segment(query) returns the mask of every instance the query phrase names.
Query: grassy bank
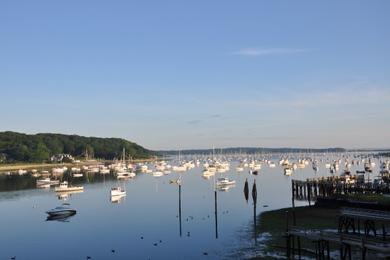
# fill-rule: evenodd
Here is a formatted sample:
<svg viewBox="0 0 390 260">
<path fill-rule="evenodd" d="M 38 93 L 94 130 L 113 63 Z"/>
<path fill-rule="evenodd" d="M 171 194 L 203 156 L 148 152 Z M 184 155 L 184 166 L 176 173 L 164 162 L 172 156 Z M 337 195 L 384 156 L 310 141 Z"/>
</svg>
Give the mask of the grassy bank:
<svg viewBox="0 0 390 260">
<path fill-rule="evenodd" d="M 308 206 L 304 207 L 296 207 L 295 209 L 289 208 L 265 212 L 260 215 L 257 220 L 258 222 L 258 233 L 260 237 L 268 237 L 264 240 L 265 246 L 261 256 L 252 259 L 273 259 L 273 257 L 267 257 L 267 255 L 277 255 L 281 256 L 285 255 L 285 251 L 286 241 L 284 237 L 287 225 L 287 214 L 290 228 L 293 223 L 293 212 L 295 212 L 296 222 L 296 227 L 304 229 L 336 229 L 338 224 L 337 223 L 339 213 L 339 209 L 335 208 L 322 208 L 313 206 L 311 207 Z M 313 248 L 313 245 L 303 243 L 303 247 Z"/>
<path fill-rule="evenodd" d="M 380 205 L 384 205 L 386 206 L 390 205 L 390 198 L 389 196 L 385 196 L 381 194 L 360 194 L 356 193 L 358 194 L 352 194 L 338 195 L 337 198 L 340 199 L 345 199 L 351 201 L 363 202 L 368 203 L 375 203 Z"/>
</svg>

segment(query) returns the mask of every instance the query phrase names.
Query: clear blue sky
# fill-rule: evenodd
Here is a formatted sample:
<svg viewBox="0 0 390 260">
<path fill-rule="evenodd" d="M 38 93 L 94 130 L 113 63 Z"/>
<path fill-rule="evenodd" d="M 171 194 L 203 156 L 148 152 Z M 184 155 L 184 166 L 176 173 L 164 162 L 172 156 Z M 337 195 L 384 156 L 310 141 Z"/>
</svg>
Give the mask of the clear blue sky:
<svg viewBox="0 0 390 260">
<path fill-rule="evenodd" d="M 348 147 L 390 147 L 390 1 L 341 1 L 337 0 L 323 1 L 209 1 L 165 1 L 33 0 L 2 0 L 0 4 L 0 72 L 0 131 L 9 130 L 29 133 L 52 132 L 108 137 L 122 137 L 136 142 L 150 149 L 174 149 L 240 146 Z"/>
</svg>

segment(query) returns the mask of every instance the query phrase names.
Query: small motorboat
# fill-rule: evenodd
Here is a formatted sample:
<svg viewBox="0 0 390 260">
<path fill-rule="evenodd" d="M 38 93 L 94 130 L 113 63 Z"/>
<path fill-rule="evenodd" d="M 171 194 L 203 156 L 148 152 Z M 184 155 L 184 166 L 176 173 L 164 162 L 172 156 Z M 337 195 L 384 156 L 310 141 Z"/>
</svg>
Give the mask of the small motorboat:
<svg viewBox="0 0 390 260">
<path fill-rule="evenodd" d="M 66 181 L 62 182 L 61 182 L 59 187 L 56 187 L 55 190 L 56 192 L 60 192 L 75 191 L 79 191 L 84 189 L 83 186 L 68 186 L 68 182 Z"/>
<path fill-rule="evenodd" d="M 65 203 L 61 206 L 55 207 L 55 208 L 50 210 L 46 212 L 49 216 L 50 217 L 66 217 L 71 216 L 76 214 L 76 210 L 69 207 L 71 205 L 67 203 Z"/>
<path fill-rule="evenodd" d="M 163 172 L 159 171 L 155 171 L 157 172 L 153 172 L 152 176 L 153 174 L 153 177 L 159 177 L 163 176 Z"/>
<path fill-rule="evenodd" d="M 284 171 L 284 175 L 289 176 L 293 173 L 293 169 L 289 168 L 285 168 Z"/>
<path fill-rule="evenodd" d="M 215 172 L 209 171 L 210 170 L 206 170 L 204 171 L 203 172 L 203 177 L 209 178 L 210 177 L 215 175 Z"/>
<path fill-rule="evenodd" d="M 181 180 L 179 178 L 177 179 L 172 179 L 168 182 L 171 184 L 176 184 L 180 185 L 181 184 Z"/>
<path fill-rule="evenodd" d="M 113 187 L 110 192 L 111 196 L 124 196 L 126 195 L 126 191 L 120 187 Z"/>
<path fill-rule="evenodd" d="M 218 178 L 217 185 L 220 186 L 234 185 L 236 182 L 235 180 L 231 180 L 228 178 Z"/>
<path fill-rule="evenodd" d="M 117 179 L 126 179 L 133 178 L 137 175 L 133 172 L 118 172 L 117 175 Z"/>
<path fill-rule="evenodd" d="M 237 166 L 236 169 L 237 172 L 243 172 L 244 171 L 244 167 L 242 166 Z"/>
<path fill-rule="evenodd" d="M 101 169 L 100 172 L 100 174 L 109 174 L 110 173 L 110 169 Z"/>
</svg>

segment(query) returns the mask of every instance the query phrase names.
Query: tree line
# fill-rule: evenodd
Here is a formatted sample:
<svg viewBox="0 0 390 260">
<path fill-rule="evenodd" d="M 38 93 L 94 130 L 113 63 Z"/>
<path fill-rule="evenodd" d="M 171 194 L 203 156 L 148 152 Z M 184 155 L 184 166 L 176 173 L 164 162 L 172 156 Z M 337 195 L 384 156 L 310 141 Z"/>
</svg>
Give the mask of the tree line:
<svg viewBox="0 0 390 260">
<path fill-rule="evenodd" d="M 230 148 L 226 148 L 220 149 L 222 148 L 208 149 L 196 149 L 180 150 L 181 155 L 190 155 L 194 154 L 209 155 L 213 153 L 218 154 L 235 154 L 239 153 L 250 154 L 275 153 L 337 153 L 346 152 L 347 150 L 343 148 L 276 148 L 254 147 L 234 147 Z M 166 155 L 176 155 L 180 152 L 177 150 L 169 150 L 167 151 L 157 151 L 161 154 Z"/>
<path fill-rule="evenodd" d="M 70 154 L 75 157 L 83 157 L 87 154 L 96 158 L 109 160 L 121 157 L 123 148 L 126 150 L 126 156 L 135 159 L 149 158 L 154 155 L 152 152 L 135 143 L 119 138 L 108 138 L 86 137 L 75 135 L 70 135 L 46 133 L 31 135 L 7 131 L 8 132 L 0 132 L 0 162 L 6 163 L 19 162 L 40 162 L 49 161 L 51 156 L 59 154 Z"/>
</svg>

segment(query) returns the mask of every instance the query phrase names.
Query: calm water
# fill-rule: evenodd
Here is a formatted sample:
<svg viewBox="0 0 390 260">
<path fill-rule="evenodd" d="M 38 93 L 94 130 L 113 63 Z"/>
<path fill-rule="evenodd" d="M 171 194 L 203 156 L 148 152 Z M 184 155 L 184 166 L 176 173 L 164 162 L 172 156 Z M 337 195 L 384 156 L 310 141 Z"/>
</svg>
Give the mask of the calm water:
<svg viewBox="0 0 390 260">
<path fill-rule="evenodd" d="M 247 177 L 251 191 L 254 180 L 256 180 L 258 193 L 257 215 L 263 211 L 291 206 L 291 178 L 304 179 L 309 177 L 330 175 L 324 167 L 324 163 L 320 163 L 320 170 L 315 174 L 310 164 L 304 169 L 299 169 L 290 177 L 284 176 L 282 167 L 269 168 L 264 164 L 257 176 L 249 175 L 247 170 L 241 173 L 235 173 L 236 163 L 232 162 L 229 173 L 219 174 L 236 180 L 236 186 L 227 191 L 218 191 L 218 223 L 216 236 L 213 177 L 208 180 L 202 178 L 202 167 L 196 168 L 182 174 L 181 210 L 182 214 L 182 232 L 180 236 L 179 205 L 179 187 L 174 184 L 169 184 L 169 180 L 179 177 L 178 173 L 156 178 L 148 174 L 139 174 L 133 179 L 126 181 L 118 181 L 111 176 L 93 175 L 83 179 L 84 192 L 72 195 L 67 201 L 77 210 L 77 214 L 66 221 L 46 221 L 46 211 L 65 202 L 57 197 L 53 189 L 44 190 L 35 188 L 35 179 L 27 176 L 0 176 L 0 221 L 1 225 L 0 240 L 0 259 L 8 259 L 14 255 L 18 259 L 86 259 L 87 255 L 94 259 L 212 259 L 243 258 L 252 253 L 242 254 L 240 248 L 254 248 L 253 231 L 253 206 L 251 196 L 247 204 L 243 194 L 244 182 Z M 119 185 L 126 188 L 127 196 L 119 203 L 111 203 L 109 194 L 110 188 Z M 256 248 L 262 248 L 259 242 Z M 298 206 L 305 202 L 297 202 Z"/>
</svg>

